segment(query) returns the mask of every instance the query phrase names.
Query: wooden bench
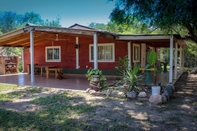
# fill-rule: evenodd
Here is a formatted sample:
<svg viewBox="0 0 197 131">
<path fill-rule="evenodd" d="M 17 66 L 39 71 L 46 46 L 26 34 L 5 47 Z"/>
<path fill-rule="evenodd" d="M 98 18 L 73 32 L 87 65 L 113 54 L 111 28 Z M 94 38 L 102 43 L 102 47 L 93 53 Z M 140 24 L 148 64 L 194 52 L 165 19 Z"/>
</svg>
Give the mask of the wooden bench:
<svg viewBox="0 0 197 131">
<path fill-rule="evenodd" d="M 49 68 L 45 68 L 46 70 L 46 76 L 48 79 L 50 75 L 50 71 L 55 71 L 55 78 L 56 76 L 58 73 L 58 72 L 62 72 L 63 68 L 53 67 Z"/>
</svg>

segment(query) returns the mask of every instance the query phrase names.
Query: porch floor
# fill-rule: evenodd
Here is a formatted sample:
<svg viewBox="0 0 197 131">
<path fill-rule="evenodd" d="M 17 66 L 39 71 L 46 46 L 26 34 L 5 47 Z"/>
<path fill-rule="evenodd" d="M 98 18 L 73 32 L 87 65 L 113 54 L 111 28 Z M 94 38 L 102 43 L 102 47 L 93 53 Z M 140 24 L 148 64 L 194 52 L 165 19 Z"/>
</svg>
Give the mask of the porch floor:
<svg viewBox="0 0 197 131">
<path fill-rule="evenodd" d="M 15 84 L 25 86 L 23 85 L 29 86 L 48 87 L 59 88 L 63 89 L 80 90 L 86 90 L 89 86 L 88 81 L 84 74 L 81 75 L 77 74 L 64 74 L 65 77 L 66 78 L 61 80 L 55 79 L 54 75 L 52 75 L 47 79 L 45 74 L 42 78 L 40 75 L 35 75 L 35 82 L 33 83 L 29 82 L 31 81 L 31 77 L 30 75 L 26 73 L 21 73 L 23 74 L 14 74 L 4 75 L 0 75 L 0 83 Z M 159 83 L 160 81 L 163 86 L 167 84 L 169 80 L 169 72 L 164 73 L 162 72 L 163 73 L 158 73 L 157 78 L 157 80 Z M 116 78 L 120 76 L 106 76 L 107 80 L 107 84 L 112 84 L 116 82 Z M 140 85 L 146 84 L 143 81 L 139 83 L 141 84 Z M 179 72 L 178 72 L 178 77 L 183 73 Z M 177 80 L 173 80 L 173 83 L 177 82 L 175 81 Z"/>
</svg>

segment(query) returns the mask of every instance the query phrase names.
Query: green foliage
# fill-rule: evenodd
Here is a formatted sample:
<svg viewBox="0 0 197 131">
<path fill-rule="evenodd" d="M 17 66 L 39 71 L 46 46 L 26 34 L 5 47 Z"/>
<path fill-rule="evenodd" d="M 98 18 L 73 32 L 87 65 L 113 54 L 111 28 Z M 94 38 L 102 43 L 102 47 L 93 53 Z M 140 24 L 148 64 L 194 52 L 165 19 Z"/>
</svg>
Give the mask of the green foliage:
<svg viewBox="0 0 197 131">
<path fill-rule="evenodd" d="M 31 12 L 27 12 L 24 14 L 18 14 L 15 12 L 7 11 L 9 12 L 0 12 L 0 35 L 11 31 L 14 30 L 24 27 L 27 23 L 31 23 L 37 25 L 48 26 L 59 27 L 61 26 L 60 21 L 60 17 L 57 17 L 56 20 L 49 21 L 49 20 L 44 21 L 38 13 Z M 22 53 L 22 48 L 12 47 L 3 47 L 0 52 L 4 52 L 6 56 L 7 55 L 15 55 L 20 56 Z M 21 71 L 21 68 L 20 69 Z"/>
<path fill-rule="evenodd" d="M 191 41 L 188 41 L 188 45 L 184 48 L 184 66 L 188 67 L 192 67 L 190 68 L 195 67 L 197 66 L 197 64 L 196 66 L 197 62 L 196 64 L 197 60 L 197 44 Z"/>
<path fill-rule="evenodd" d="M 92 75 L 97 75 L 101 76 L 102 75 L 102 71 L 98 69 L 89 68 L 86 74 L 86 76 L 90 82 L 92 79 Z"/>
<path fill-rule="evenodd" d="M 158 59 L 158 56 L 156 52 L 152 50 L 148 55 L 148 63 L 152 66 L 154 66 L 154 76 L 156 76 L 157 70 L 156 65 L 155 65 Z"/>
<path fill-rule="evenodd" d="M 118 24 L 112 21 L 111 21 L 107 23 L 106 25 L 102 23 L 92 23 L 88 26 L 90 27 L 103 30 L 108 30 L 106 31 L 112 32 L 126 34 L 139 34 L 146 33 L 146 34 L 150 32 L 151 31 L 145 24 L 137 22 L 138 21 L 132 22 L 135 24 L 131 26 L 132 25 L 128 25 L 123 23 Z"/>
<path fill-rule="evenodd" d="M 158 56 L 156 52 L 152 50 L 148 55 L 148 62 L 151 66 L 155 65 L 158 59 Z"/>
<path fill-rule="evenodd" d="M 122 80 L 122 82 L 127 84 L 129 87 L 129 91 L 136 90 L 137 90 L 136 85 L 137 85 L 139 80 L 140 80 L 140 76 L 138 76 L 138 72 L 140 67 L 138 64 L 134 63 L 134 66 L 132 70 L 132 67 L 126 68 L 125 71 L 126 71 Z"/>
<path fill-rule="evenodd" d="M 101 90 L 104 89 L 108 88 L 107 87 L 106 81 L 106 77 L 102 75 L 102 71 L 98 69 L 89 68 L 86 74 L 86 76 L 88 79 L 88 81 L 90 81 L 94 78 L 91 76 L 95 75 L 99 75 L 100 77 L 100 82 Z"/>
<path fill-rule="evenodd" d="M 0 84 L 0 92 L 4 91 L 13 90 L 18 88 L 22 88 L 22 87 L 17 85 L 11 84 Z"/>
<path fill-rule="evenodd" d="M 102 23 L 97 23 L 93 22 L 89 24 L 89 27 L 96 28 L 97 29 L 106 30 L 106 25 Z"/>
<path fill-rule="evenodd" d="M 126 73 L 126 69 L 128 68 L 128 64 L 129 60 L 127 56 L 122 57 L 124 58 L 119 57 L 119 59 L 116 63 L 115 69 L 120 72 L 120 74 L 124 76 Z"/>
<path fill-rule="evenodd" d="M 197 8 L 197 1 L 195 0 L 146 0 L 142 1 L 136 0 L 116 0 L 116 6 L 112 12 L 110 16 L 111 20 L 116 22 L 119 23 L 125 23 L 129 25 L 134 25 L 133 23 L 137 18 L 137 22 L 141 23 L 142 25 L 144 24 L 150 28 L 150 30 L 154 30 L 161 29 L 161 30 L 166 32 L 167 33 L 171 33 L 182 34 L 182 32 L 185 32 L 184 35 L 188 35 L 190 36 L 186 38 L 193 40 L 196 44 L 197 42 L 197 17 L 195 17 L 197 13 L 196 6 Z M 182 30 L 187 30 L 185 31 Z"/>
<path fill-rule="evenodd" d="M 5 55 L 9 56 L 13 56 L 14 55 L 18 56 L 22 54 L 22 48 L 20 47 L 2 47 L 2 49 L 0 49 L 4 51 Z"/>
</svg>

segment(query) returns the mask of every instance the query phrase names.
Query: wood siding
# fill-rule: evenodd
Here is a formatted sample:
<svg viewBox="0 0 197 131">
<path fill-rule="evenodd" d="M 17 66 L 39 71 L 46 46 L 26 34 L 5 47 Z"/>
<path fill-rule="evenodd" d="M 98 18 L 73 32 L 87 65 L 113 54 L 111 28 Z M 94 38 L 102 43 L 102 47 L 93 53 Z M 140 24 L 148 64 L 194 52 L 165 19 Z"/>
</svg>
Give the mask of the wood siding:
<svg viewBox="0 0 197 131">
<path fill-rule="evenodd" d="M 50 46 L 52 46 L 52 41 L 49 41 L 45 43 L 37 45 L 34 48 L 34 63 L 40 65 L 46 65 L 51 66 L 51 65 L 60 67 L 65 68 L 75 69 L 76 67 L 76 51 L 75 46 L 76 42 L 76 38 L 75 36 L 71 36 L 70 35 L 69 40 L 55 41 L 53 42 L 53 46 L 60 46 L 61 48 L 61 62 L 45 62 L 45 47 Z M 110 43 L 114 43 L 115 47 L 115 62 L 98 62 L 98 68 L 102 70 L 115 70 L 116 62 L 117 60 L 118 62 L 119 57 L 125 57 L 123 56 L 128 55 L 127 53 L 128 51 L 127 46 L 127 42 L 125 41 L 118 41 L 102 38 L 98 38 L 98 44 Z M 93 37 L 85 36 L 87 37 L 79 37 L 79 63 L 80 69 L 86 69 L 86 67 L 90 68 L 91 66 L 93 69 L 93 62 L 89 62 L 89 45 L 92 44 L 93 44 Z M 27 70 L 27 64 L 30 64 L 30 50 L 29 48 L 24 50 L 24 65 L 25 73 Z"/>
</svg>

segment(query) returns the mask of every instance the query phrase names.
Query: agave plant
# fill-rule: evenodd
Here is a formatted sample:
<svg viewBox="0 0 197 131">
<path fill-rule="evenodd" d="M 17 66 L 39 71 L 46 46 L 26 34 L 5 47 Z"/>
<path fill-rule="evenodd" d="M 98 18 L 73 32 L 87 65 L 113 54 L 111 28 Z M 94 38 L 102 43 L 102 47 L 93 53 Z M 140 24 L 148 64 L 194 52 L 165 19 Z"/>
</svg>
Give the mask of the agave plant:
<svg viewBox="0 0 197 131">
<path fill-rule="evenodd" d="M 129 86 L 129 91 L 133 90 L 137 90 L 136 85 L 138 84 L 138 80 L 139 81 L 141 76 L 139 76 L 137 75 L 140 67 L 139 65 L 135 63 L 133 69 L 132 68 L 132 67 L 124 69 L 127 71 L 125 71 L 125 75 L 123 79 L 121 80 Z"/>
</svg>

